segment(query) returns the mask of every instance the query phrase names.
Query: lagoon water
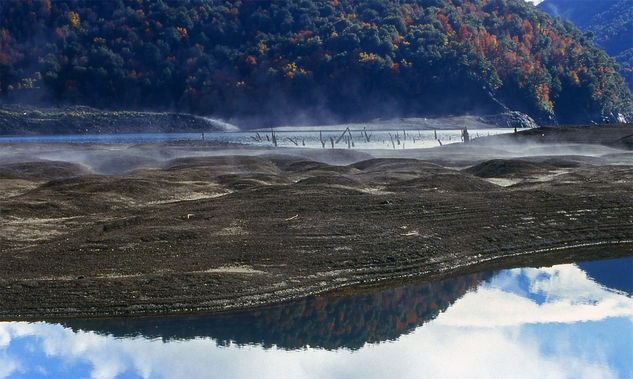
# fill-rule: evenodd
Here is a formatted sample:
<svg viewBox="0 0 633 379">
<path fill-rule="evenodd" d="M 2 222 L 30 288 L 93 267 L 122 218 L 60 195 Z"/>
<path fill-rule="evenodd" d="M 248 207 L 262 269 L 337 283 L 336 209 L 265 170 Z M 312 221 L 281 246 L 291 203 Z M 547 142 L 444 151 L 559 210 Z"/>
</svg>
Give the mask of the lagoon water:
<svg viewBox="0 0 633 379">
<path fill-rule="evenodd" d="M 315 297 L 277 306 L 217 315 L 121 320 L 67 320 L 59 323 L 41 322 L 0 322 L 0 378 L 45 377 L 164 377 L 172 378 L 224 377 L 413 378 L 633 378 L 633 257 L 612 260 L 561 265 L 543 268 L 521 268 L 473 275 L 375 293 L 348 297 Z"/>
<path fill-rule="evenodd" d="M 325 148 L 343 148 L 372 149 L 399 149 L 428 148 L 451 143 L 461 142 L 461 130 L 376 130 L 372 131 L 352 130 L 344 135 L 342 130 L 329 130 L 321 131 L 315 130 L 287 130 L 274 132 L 278 147 L 292 147 L 323 148 L 322 140 L 325 144 Z M 140 134 L 82 135 L 34 136 L 0 136 L 0 143 L 30 142 L 35 143 L 68 142 L 77 143 L 131 144 L 160 142 L 182 140 L 202 140 L 202 133 L 159 133 L 153 134 Z M 204 133 L 205 140 L 261 146 L 273 146 L 272 137 L 272 131 L 231 132 L 222 132 Z M 470 138 L 475 138 L 498 134 L 511 133 L 515 129 L 507 128 L 492 128 L 490 129 L 473 129 L 469 131 Z"/>
</svg>

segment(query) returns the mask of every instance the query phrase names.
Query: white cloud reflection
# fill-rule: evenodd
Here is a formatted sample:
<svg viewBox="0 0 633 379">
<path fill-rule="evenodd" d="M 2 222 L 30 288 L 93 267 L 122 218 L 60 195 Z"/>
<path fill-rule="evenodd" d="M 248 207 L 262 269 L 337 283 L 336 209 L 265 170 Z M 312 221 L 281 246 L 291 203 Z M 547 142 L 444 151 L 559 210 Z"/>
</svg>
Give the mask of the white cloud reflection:
<svg viewBox="0 0 633 379">
<path fill-rule="evenodd" d="M 549 268 L 527 268 L 508 270 L 495 277 L 489 285 L 481 287 L 475 291 L 467 294 L 453 305 L 440 317 L 436 321 L 442 325 L 480 327 L 517 326 L 530 323 L 565 323 L 599 321 L 611 317 L 628 317 L 633 321 L 633 299 L 602 287 L 589 279 L 584 271 L 573 265 L 560 265 Z"/>
<path fill-rule="evenodd" d="M 57 359 L 56 364 L 64 367 L 85 366 L 85 375 L 97 378 L 128 376 L 181 378 L 202 377 L 319 378 L 382 377 L 486 378 L 495 377 L 530 378 L 613 378 L 633 375 L 631 363 L 626 363 L 633 344 L 633 304 L 631 298 L 607 290 L 592 282 L 576 266 L 564 265 L 542 270 L 526 269 L 505 271 L 479 290 L 467 294 L 434 320 L 393 342 L 368 345 L 357 351 L 344 350 L 332 351 L 309 348 L 296 351 L 267 349 L 257 346 L 238 347 L 234 346 L 220 347 L 210 338 L 166 342 L 141 338 L 118 339 L 89 332 L 74 332 L 57 324 L 37 323 L 0 323 L 0 378 L 15 376 L 42 376 L 34 368 L 40 366 L 54 378 L 57 371 L 46 360 Z M 613 336 L 615 347 L 608 345 Z M 625 362 L 623 367 L 618 367 L 617 362 Z"/>
<path fill-rule="evenodd" d="M 15 357 L 8 356 L 4 353 L 0 355 L 0 378 L 4 378 L 9 376 L 15 372 L 19 369 L 19 365 Z"/>
</svg>

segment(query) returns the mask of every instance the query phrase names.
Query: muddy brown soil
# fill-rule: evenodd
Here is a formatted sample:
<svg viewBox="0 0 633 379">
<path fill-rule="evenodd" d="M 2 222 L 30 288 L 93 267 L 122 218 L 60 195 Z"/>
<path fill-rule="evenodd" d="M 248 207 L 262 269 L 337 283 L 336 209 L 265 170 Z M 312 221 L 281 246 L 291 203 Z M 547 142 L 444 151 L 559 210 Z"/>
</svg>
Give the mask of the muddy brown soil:
<svg viewBox="0 0 633 379">
<path fill-rule="evenodd" d="M 590 132 L 575 129 L 568 141 L 546 141 L 547 131 L 488 139 L 430 150 L 361 152 L 344 150 L 267 149 L 196 142 L 122 146 L 51 144 L 2 145 L 0 158 L 0 319 L 37 319 L 59 317 L 93 317 L 222 311 L 282 301 L 312 294 L 388 285 L 405 280 L 424 280 L 461 273 L 519 265 L 560 263 L 589 258 L 633 255 L 633 154 L 624 143 L 616 146 L 607 142 L 633 133 L 630 125 Z"/>
</svg>

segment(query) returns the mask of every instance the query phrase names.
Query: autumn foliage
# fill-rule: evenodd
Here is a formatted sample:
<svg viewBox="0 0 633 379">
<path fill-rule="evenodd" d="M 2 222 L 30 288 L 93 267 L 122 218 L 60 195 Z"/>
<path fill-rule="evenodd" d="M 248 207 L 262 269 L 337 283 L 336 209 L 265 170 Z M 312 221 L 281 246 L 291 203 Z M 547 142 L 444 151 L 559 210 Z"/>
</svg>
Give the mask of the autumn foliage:
<svg viewBox="0 0 633 379">
<path fill-rule="evenodd" d="M 171 109 L 227 117 L 256 118 L 274 123 L 297 114 L 341 119 L 455 113 L 494 113 L 508 108 L 523 111 L 545 123 L 599 121 L 632 111 L 631 96 L 612 60 L 574 27 L 551 18 L 523 0 L 428 0 L 314 1 L 306 0 L 238 1 L 198 0 L 160 1 L 138 0 L 104 1 L 79 0 L 37 1 L 6 0 L 0 10 L 0 95 L 5 102 L 81 103 L 98 107 Z"/>
</svg>

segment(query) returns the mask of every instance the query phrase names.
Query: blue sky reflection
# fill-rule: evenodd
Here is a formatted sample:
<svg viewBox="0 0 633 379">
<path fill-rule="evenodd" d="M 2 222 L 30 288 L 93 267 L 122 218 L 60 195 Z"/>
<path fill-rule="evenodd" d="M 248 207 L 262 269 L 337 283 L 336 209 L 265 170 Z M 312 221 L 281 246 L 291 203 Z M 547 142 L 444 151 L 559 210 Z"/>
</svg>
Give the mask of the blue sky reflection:
<svg viewBox="0 0 633 379">
<path fill-rule="evenodd" d="M 560 265 L 542 269 L 527 268 L 503 271 L 490 280 L 459 299 L 435 319 L 394 341 L 366 345 L 359 350 L 341 349 L 331 351 L 307 347 L 299 350 L 265 349 L 257 345 L 221 347 L 210 337 L 165 342 L 161 339 L 133 338 L 116 338 L 83 331 L 75 332 L 58 324 L 13 322 L 0 324 L 0 378 L 25 377 L 160 377 L 179 378 L 202 377 L 405 377 L 470 378 L 501 377 L 526 378 L 633 378 L 633 299 L 626 294 L 608 289 L 590 279 L 585 272 L 574 265 Z"/>
</svg>

